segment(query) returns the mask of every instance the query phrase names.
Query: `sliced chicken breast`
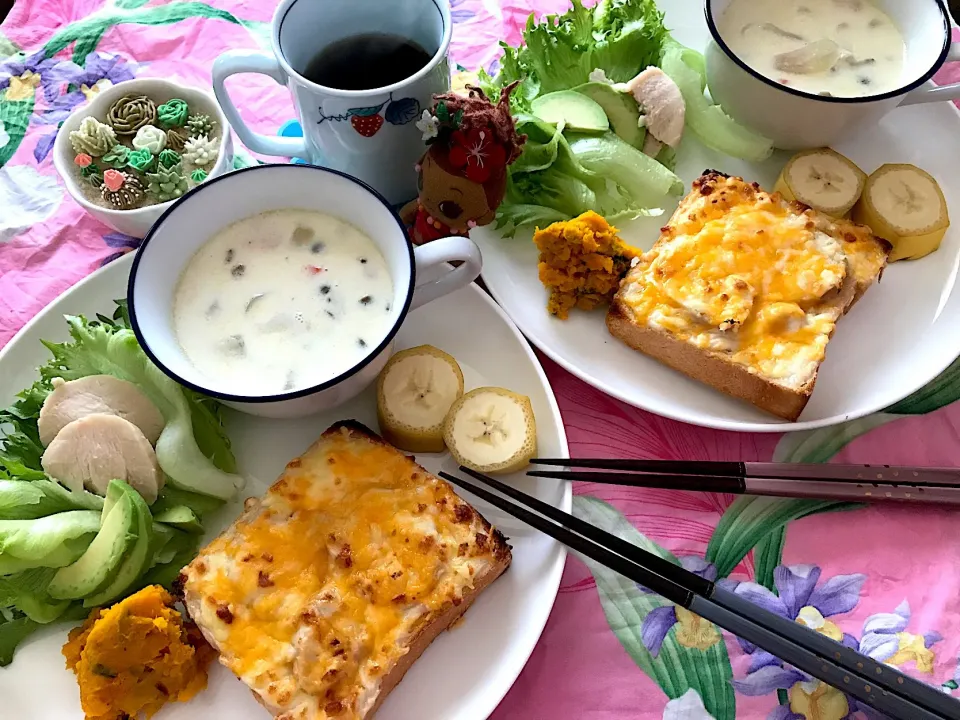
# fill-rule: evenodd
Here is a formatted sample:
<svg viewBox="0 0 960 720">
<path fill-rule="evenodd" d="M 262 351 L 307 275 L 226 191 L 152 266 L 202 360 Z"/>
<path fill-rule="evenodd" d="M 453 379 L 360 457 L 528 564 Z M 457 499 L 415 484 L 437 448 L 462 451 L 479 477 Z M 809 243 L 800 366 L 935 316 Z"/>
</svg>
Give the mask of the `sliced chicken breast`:
<svg viewBox="0 0 960 720">
<path fill-rule="evenodd" d="M 124 418 L 111 414 L 95 413 L 70 422 L 56 435 L 42 456 L 41 463 L 45 472 L 72 490 L 86 489 L 105 496 L 110 479 L 124 480 L 141 494 L 149 505 L 153 503 L 164 483 L 164 475 L 158 464 L 153 447 L 138 427 Z"/>
<path fill-rule="evenodd" d="M 155 445 L 165 425 L 164 418 L 153 402 L 134 384 L 110 375 L 93 375 L 66 382 L 59 378 L 53 380 L 54 390 L 46 399 L 40 411 L 38 426 L 41 442 L 47 447 L 60 430 L 73 421 L 94 414 L 107 414 L 121 417 L 137 426 L 151 445 Z"/>
<path fill-rule="evenodd" d="M 647 130 L 659 141 L 673 148 L 678 146 L 683 134 L 685 119 L 685 103 L 677 84 L 658 67 L 648 67 L 626 84 L 626 89 L 633 94 L 645 117 Z"/>
</svg>

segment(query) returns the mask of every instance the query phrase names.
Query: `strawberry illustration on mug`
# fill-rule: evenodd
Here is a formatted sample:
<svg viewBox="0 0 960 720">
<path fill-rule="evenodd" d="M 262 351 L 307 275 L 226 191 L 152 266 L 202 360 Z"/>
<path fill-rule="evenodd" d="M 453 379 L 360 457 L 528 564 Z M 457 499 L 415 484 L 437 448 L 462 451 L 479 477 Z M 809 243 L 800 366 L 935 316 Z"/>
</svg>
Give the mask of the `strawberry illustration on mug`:
<svg viewBox="0 0 960 720">
<path fill-rule="evenodd" d="M 343 114 L 326 116 L 320 109 L 318 125 L 328 121 L 342 122 L 348 120 L 356 132 L 363 137 L 373 137 L 379 132 L 385 122 L 395 125 L 405 125 L 415 120 L 420 114 L 420 104 L 416 98 L 403 98 L 395 101 L 391 95 L 388 99 L 379 105 L 367 107 L 352 108 Z"/>
</svg>

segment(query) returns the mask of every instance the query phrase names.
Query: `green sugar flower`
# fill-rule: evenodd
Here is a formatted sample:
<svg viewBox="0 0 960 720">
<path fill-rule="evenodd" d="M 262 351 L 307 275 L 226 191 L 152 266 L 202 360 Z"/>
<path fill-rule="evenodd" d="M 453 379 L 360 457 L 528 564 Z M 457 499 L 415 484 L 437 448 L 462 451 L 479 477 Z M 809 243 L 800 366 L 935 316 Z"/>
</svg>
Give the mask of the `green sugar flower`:
<svg viewBox="0 0 960 720">
<path fill-rule="evenodd" d="M 212 131 L 213 127 L 213 123 L 210 117 L 205 114 L 194 114 L 189 116 L 186 125 L 194 136 L 205 135 L 209 135 Z"/>
<path fill-rule="evenodd" d="M 160 166 L 166 169 L 169 169 L 181 164 L 181 158 L 180 154 L 170 149 L 164 149 L 159 153 L 158 158 Z"/>
<path fill-rule="evenodd" d="M 182 165 L 177 165 L 170 168 L 159 167 L 156 173 L 147 174 L 148 192 L 155 196 L 160 202 L 165 202 L 182 196 L 188 189 L 187 181 L 183 174 Z"/>
<path fill-rule="evenodd" d="M 104 155 L 117 143 L 116 134 L 110 126 L 102 123 L 92 116 L 88 116 L 82 120 L 78 129 L 70 133 L 69 139 L 74 150 L 78 153 L 84 153 L 94 157 L 99 157 Z"/>
<path fill-rule="evenodd" d="M 160 123 L 164 128 L 181 127 L 186 123 L 188 116 L 188 104 L 183 100 L 176 97 L 157 107 L 157 117 Z"/>
<path fill-rule="evenodd" d="M 202 169 L 198 168 L 191 173 L 191 179 L 194 183 L 199 184 L 205 181 L 208 177 L 208 173 Z"/>
<path fill-rule="evenodd" d="M 148 149 L 144 148 L 143 149 L 129 150 L 127 154 L 127 166 L 139 172 L 144 173 L 152 169 L 155 163 L 155 157 Z"/>
<path fill-rule="evenodd" d="M 119 170 L 127 166 L 128 156 L 131 150 L 126 146 L 118 143 L 111 148 L 101 159 L 106 165 Z"/>
<path fill-rule="evenodd" d="M 92 163 L 86 167 L 81 168 L 81 176 L 92 186 L 99 189 L 103 182 L 103 169 L 99 167 L 96 163 Z"/>
</svg>

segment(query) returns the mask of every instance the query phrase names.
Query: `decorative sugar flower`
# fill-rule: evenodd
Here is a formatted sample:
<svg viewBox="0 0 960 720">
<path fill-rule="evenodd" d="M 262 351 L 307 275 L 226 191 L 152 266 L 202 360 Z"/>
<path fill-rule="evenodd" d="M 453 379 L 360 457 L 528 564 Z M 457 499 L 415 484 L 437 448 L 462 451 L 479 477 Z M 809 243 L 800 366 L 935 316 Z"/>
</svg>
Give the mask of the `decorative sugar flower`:
<svg viewBox="0 0 960 720">
<path fill-rule="evenodd" d="M 185 142 L 189 138 L 189 134 L 184 128 L 172 128 L 167 130 L 166 134 L 167 138 L 167 147 L 179 153 L 183 150 Z"/>
<path fill-rule="evenodd" d="M 81 168 L 85 168 L 89 166 L 94 162 L 91 156 L 85 153 L 80 153 L 75 156 L 74 163 Z"/>
<path fill-rule="evenodd" d="M 147 148 L 142 149 L 129 150 L 127 154 L 127 166 L 139 172 L 144 173 L 151 169 L 155 163 L 155 157 Z"/>
<path fill-rule="evenodd" d="M 147 190 L 161 202 L 165 202 L 182 196 L 188 189 L 187 181 L 183 174 L 182 166 L 178 165 L 171 168 L 159 167 L 156 173 L 147 174 L 146 178 L 148 182 Z"/>
<path fill-rule="evenodd" d="M 208 173 L 204 169 L 196 168 L 191 174 L 191 179 L 194 183 L 199 184 L 205 181 L 208 177 Z"/>
<path fill-rule="evenodd" d="M 84 179 L 87 182 L 95 188 L 99 189 L 103 183 L 103 169 L 95 163 L 92 163 L 85 167 L 81 168 L 81 175 Z"/>
<path fill-rule="evenodd" d="M 194 114 L 189 116 L 186 126 L 194 136 L 207 135 L 211 135 L 213 128 L 213 123 L 210 117 L 205 114 Z"/>
<path fill-rule="evenodd" d="M 117 143 L 100 159 L 106 164 L 114 168 L 119 170 L 127 166 L 130 151 L 127 146 Z"/>
<path fill-rule="evenodd" d="M 163 149 L 158 156 L 158 161 L 160 166 L 167 169 L 177 166 L 181 164 L 181 157 L 179 153 L 169 149 Z"/>
<path fill-rule="evenodd" d="M 142 184 L 136 176 L 113 169 L 107 169 L 103 175 L 103 183 L 101 187 L 102 199 L 117 209 L 124 210 L 133 208 L 143 201 L 145 194 Z"/>
<path fill-rule="evenodd" d="M 157 118 L 163 128 L 183 127 L 186 122 L 188 117 L 188 106 L 185 100 L 174 98 L 157 107 Z"/>
<path fill-rule="evenodd" d="M 158 154 L 166 147 L 166 132 L 155 126 L 151 125 L 143 125 L 137 132 L 132 141 L 134 148 L 139 149 L 147 149 L 153 154 Z"/>
<path fill-rule="evenodd" d="M 107 119 L 117 134 L 125 136 L 133 136 L 141 127 L 155 123 L 157 111 L 155 103 L 147 97 L 142 95 L 137 96 L 131 95 L 120 99 L 109 109 Z"/>
<path fill-rule="evenodd" d="M 88 116 L 82 120 L 78 129 L 70 133 L 69 139 L 74 150 L 78 153 L 84 153 L 93 157 L 100 157 L 109 151 L 117 142 L 116 134 L 110 126 L 102 123 L 92 116 Z"/>
<path fill-rule="evenodd" d="M 210 139 L 205 135 L 201 135 L 187 140 L 184 147 L 183 158 L 188 162 L 197 166 L 204 167 L 212 164 L 217 160 L 219 141 Z"/>
<path fill-rule="evenodd" d="M 417 129 L 421 131 L 423 141 L 425 142 L 438 136 L 439 128 L 439 119 L 432 114 L 429 109 L 423 111 L 420 119 L 415 124 Z"/>
</svg>

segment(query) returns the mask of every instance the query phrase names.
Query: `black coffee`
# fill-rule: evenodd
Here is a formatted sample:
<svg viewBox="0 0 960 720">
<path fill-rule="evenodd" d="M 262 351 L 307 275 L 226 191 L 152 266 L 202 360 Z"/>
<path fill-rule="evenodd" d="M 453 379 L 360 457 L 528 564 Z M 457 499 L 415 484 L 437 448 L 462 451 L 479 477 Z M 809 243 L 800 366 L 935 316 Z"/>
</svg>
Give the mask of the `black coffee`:
<svg viewBox="0 0 960 720">
<path fill-rule="evenodd" d="M 411 40 L 397 35 L 378 33 L 367 33 L 346 38 L 329 45 L 307 63 L 303 76 L 314 83 L 333 88 L 345 90 L 367 90 L 392 84 L 410 77 L 425 67 L 431 59 L 431 54 Z"/>
</svg>

